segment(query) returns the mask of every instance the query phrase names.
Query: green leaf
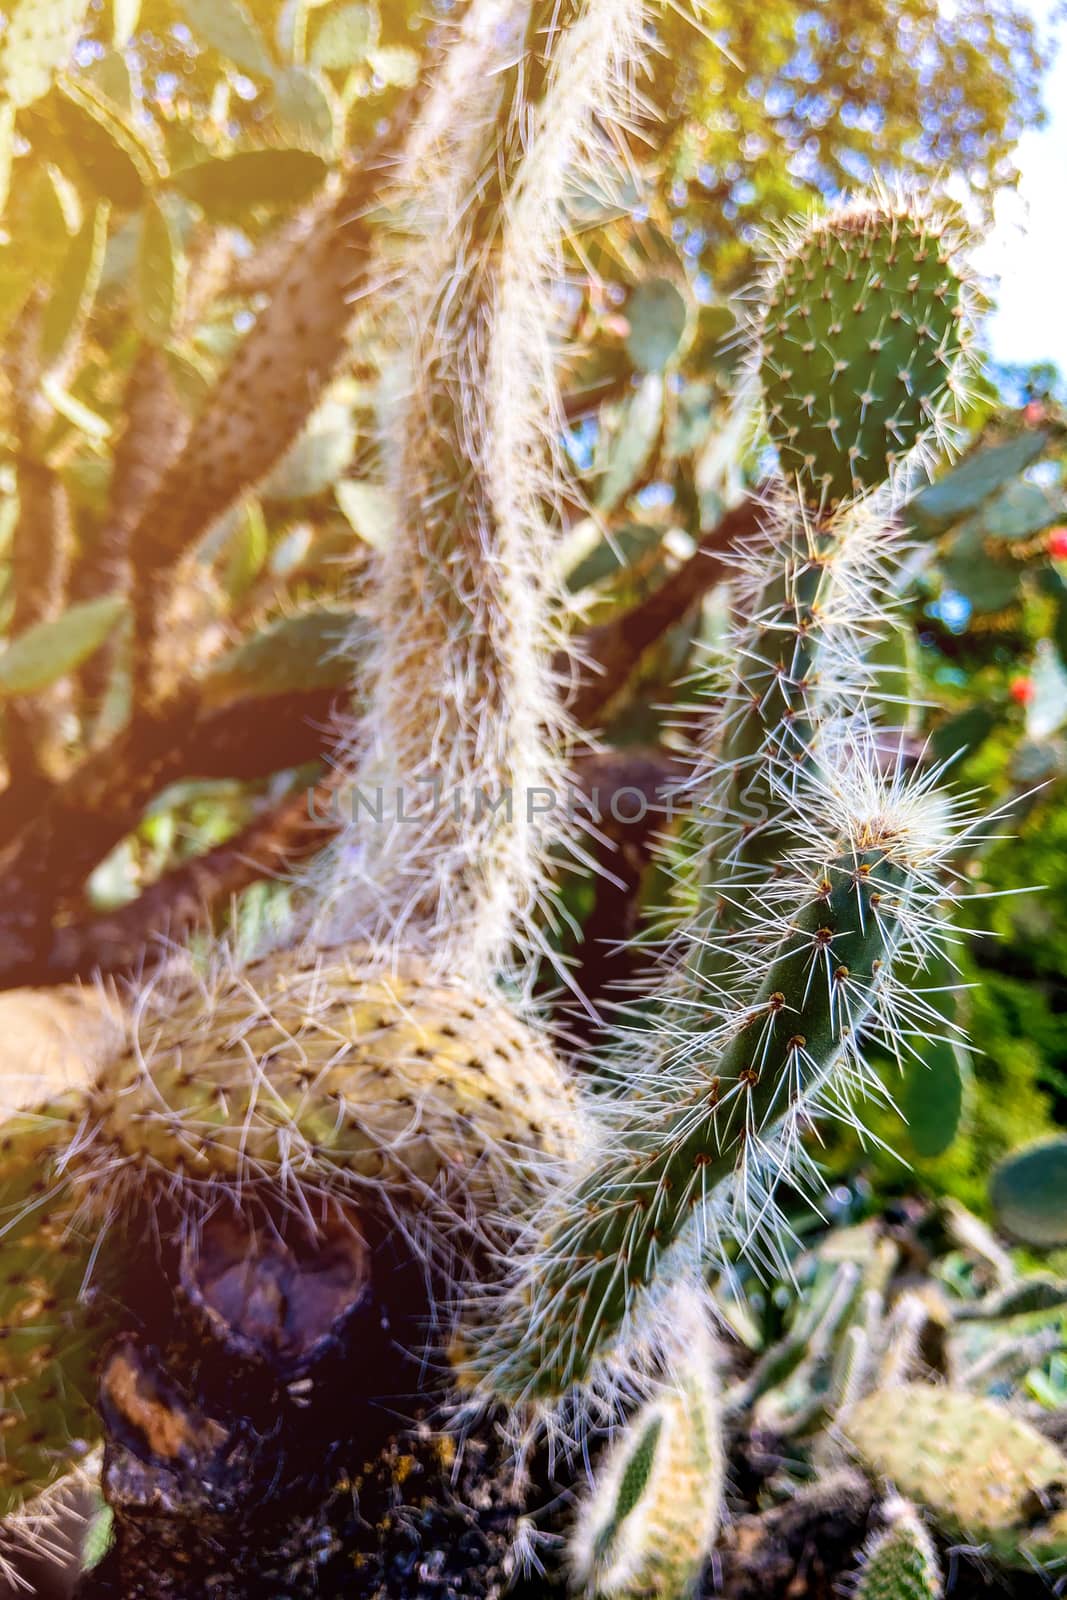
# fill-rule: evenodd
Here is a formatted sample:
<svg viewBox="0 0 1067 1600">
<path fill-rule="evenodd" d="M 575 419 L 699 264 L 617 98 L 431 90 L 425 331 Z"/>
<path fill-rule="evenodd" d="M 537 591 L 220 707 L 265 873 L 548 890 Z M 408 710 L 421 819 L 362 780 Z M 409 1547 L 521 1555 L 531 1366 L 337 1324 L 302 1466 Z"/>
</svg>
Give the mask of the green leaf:
<svg viewBox="0 0 1067 1600">
<path fill-rule="evenodd" d="M 163 176 L 159 164 L 110 103 L 85 81 L 64 80 L 60 85 L 54 108 L 61 148 L 68 153 L 88 186 L 121 210 L 135 210 L 143 203 L 145 192 Z"/>
<path fill-rule="evenodd" d="M 663 539 L 663 529 L 640 523 L 630 523 L 613 532 L 610 539 L 605 538 L 576 564 L 566 577 L 567 588 L 572 594 L 618 576 L 619 572 L 635 565 L 647 555 L 659 549 Z"/>
<path fill-rule="evenodd" d="M 355 449 L 356 432 L 349 407 L 335 401 L 327 401 L 318 408 L 306 428 L 271 472 L 261 487 L 262 496 L 268 500 L 290 501 L 312 498 L 324 492 L 335 484 L 350 463 Z"/>
<path fill-rule="evenodd" d="M 32 167 L 28 175 L 23 177 L 19 168 L 20 182 L 15 183 L 11 204 L 10 232 L 15 245 L 32 261 L 36 275 L 50 278 L 66 256 L 70 240 L 82 225 L 83 213 L 76 192 L 55 166 L 49 163 Z"/>
<path fill-rule="evenodd" d="M 231 62 L 253 76 L 270 77 L 275 69 L 271 53 L 251 14 L 240 0 L 182 0 L 182 8 L 193 32 Z"/>
<path fill-rule="evenodd" d="M 0 654 L 0 700 L 37 692 L 56 682 L 79 666 L 104 643 L 125 612 L 127 603 L 120 597 L 109 596 L 73 605 L 57 619 L 40 623 L 24 632 Z"/>
<path fill-rule="evenodd" d="M 316 73 L 305 67 L 295 65 L 279 73 L 275 80 L 275 116 L 280 130 L 301 147 L 329 155 L 334 152 L 338 128 L 337 108 L 331 90 Z"/>
<path fill-rule="evenodd" d="M 1039 431 L 1028 431 L 1004 443 L 979 450 L 935 482 L 915 495 L 908 503 L 907 514 L 914 528 L 925 536 L 940 533 L 979 507 L 995 492 L 1016 477 L 1040 455 L 1049 441 L 1049 435 Z"/>
<path fill-rule="evenodd" d="M 58 69 L 66 65 L 79 34 L 88 7 L 87 0 L 19 0 L 9 15 L 7 29 L 0 44 L 0 82 L 5 96 L 18 108 L 26 107 L 46 94 Z"/>
<path fill-rule="evenodd" d="M 986 535 L 983 526 L 972 520 L 961 529 L 942 558 L 942 570 L 946 583 L 966 597 L 975 611 L 983 613 L 997 612 L 1014 603 L 1018 595 L 1021 569 L 1018 563 L 992 556 L 985 546 Z"/>
<path fill-rule="evenodd" d="M 689 323 L 689 309 L 686 299 L 676 284 L 668 278 L 653 278 L 637 285 L 632 292 L 626 307 L 626 316 L 630 329 L 625 341 L 627 350 L 636 370 L 647 373 L 663 372 L 671 363 L 680 347 Z"/>
<path fill-rule="evenodd" d="M 245 698 L 270 698 L 290 693 L 343 686 L 351 677 L 353 652 L 358 655 L 360 636 L 349 612 L 327 608 L 282 618 L 247 640 L 215 664 L 203 681 L 202 692 L 206 704 L 217 705 Z"/>
<path fill-rule="evenodd" d="M 386 87 L 411 88 L 418 82 L 420 67 L 420 57 L 415 51 L 399 46 L 375 48 L 368 53 L 367 60 L 376 78 Z"/>
<path fill-rule="evenodd" d="M 128 63 L 121 51 L 113 49 L 107 51 L 87 68 L 84 77 L 94 91 L 114 108 L 117 114 L 124 119 L 131 119 L 139 108 L 139 102 Z"/>
<path fill-rule="evenodd" d="M 993 1175 L 990 1194 L 993 1209 L 1000 1227 L 1022 1243 L 1041 1249 L 1067 1245 L 1067 1135 L 1060 1135 L 1031 1145 L 1013 1153 L 1000 1164 Z"/>
<path fill-rule="evenodd" d="M 108 420 L 69 392 L 59 381 L 55 373 L 47 373 L 41 381 L 42 391 L 56 412 L 88 437 L 101 442 L 110 436 L 112 426 Z"/>
<path fill-rule="evenodd" d="M 922 1052 L 922 1059 L 909 1061 L 900 1103 L 901 1112 L 907 1124 L 908 1141 L 917 1155 L 924 1158 L 935 1158 L 949 1148 L 959 1132 L 973 1075 L 970 1054 L 960 1042 L 949 1037 L 928 1041 Z"/>
<path fill-rule="evenodd" d="M 603 467 L 595 493 L 595 506 L 605 513 L 618 505 L 638 481 L 653 458 L 663 423 L 664 388 L 662 375 L 648 374 L 622 404 L 616 426 L 605 442 Z"/>
<path fill-rule="evenodd" d="M 949 718 L 933 731 L 930 741 L 931 757 L 939 764 L 958 756 L 964 758 L 972 754 L 983 744 L 1000 720 L 997 712 L 984 704 L 976 704 Z"/>
<path fill-rule="evenodd" d="M 310 62 L 321 69 L 344 71 L 366 60 L 377 45 L 379 30 L 378 12 L 372 6 L 360 4 L 346 4 L 328 13 L 315 33 L 310 50 Z"/>
<path fill-rule="evenodd" d="M 1062 501 L 1037 484 L 1021 479 L 1010 484 L 984 505 L 977 517 L 987 536 L 1008 541 L 1029 539 L 1053 524 L 1063 513 Z"/>
<path fill-rule="evenodd" d="M 261 572 L 266 561 L 269 548 L 269 534 L 262 507 L 258 499 L 250 497 L 245 504 L 243 516 L 229 544 L 224 584 L 227 592 L 234 600 L 239 600 L 246 594 Z"/>
<path fill-rule="evenodd" d="M 326 177 L 328 166 L 321 156 L 309 151 L 290 148 L 281 150 L 257 149 L 209 159 L 176 172 L 172 181 L 179 191 L 202 208 L 207 218 L 217 221 L 238 221 L 259 207 L 285 208 L 298 204 L 310 196 Z"/>
<path fill-rule="evenodd" d="M 165 344 L 169 339 L 179 318 L 184 284 L 184 259 L 177 230 L 169 211 L 153 197 L 144 210 L 137 264 L 136 280 L 138 319 L 143 336 L 154 343 Z"/>
<path fill-rule="evenodd" d="M 14 149 L 15 107 L 11 101 L 0 102 L 0 215 L 6 207 L 9 192 Z"/>
<path fill-rule="evenodd" d="M 128 44 L 136 29 L 140 20 L 141 0 L 111 0 L 112 32 L 112 42 L 117 49 L 122 49 Z"/>
<path fill-rule="evenodd" d="M 41 353 L 46 366 L 57 365 L 79 335 L 89 314 L 99 285 L 107 239 L 109 207 L 106 201 L 98 204 L 71 242 L 57 278 L 43 318 L 41 334 Z"/>
<path fill-rule="evenodd" d="M 394 502 L 388 490 L 381 486 L 364 483 L 349 479 L 341 479 L 334 486 L 335 495 L 342 512 L 354 532 L 371 548 L 382 549 L 387 545 L 395 530 L 396 515 Z"/>
</svg>

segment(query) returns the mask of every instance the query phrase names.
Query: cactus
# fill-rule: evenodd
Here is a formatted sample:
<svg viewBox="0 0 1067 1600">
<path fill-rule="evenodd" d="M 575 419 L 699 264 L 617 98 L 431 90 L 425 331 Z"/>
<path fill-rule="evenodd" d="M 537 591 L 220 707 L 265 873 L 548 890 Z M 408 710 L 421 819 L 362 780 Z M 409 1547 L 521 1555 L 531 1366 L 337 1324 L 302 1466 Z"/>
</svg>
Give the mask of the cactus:
<svg viewBox="0 0 1067 1600">
<path fill-rule="evenodd" d="M 959 236 L 944 217 L 923 214 L 887 198 L 880 207 L 844 208 L 797 234 L 772 264 L 766 279 L 759 369 L 767 405 L 768 426 L 788 481 L 796 482 L 805 500 L 816 506 L 837 503 L 877 487 L 914 453 L 934 449 L 954 406 L 967 339 L 969 283 L 954 265 Z"/>
<path fill-rule="evenodd" d="M 526 1279 L 518 1282 L 470 1374 L 516 1399 L 562 1395 L 595 1375 L 599 1362 L 643 1341 L 641 1314 L 692 1244 L 715 1243 L 725 1227 L 751 1246 L 755 1233 L 773 1240 L 773 1189 L 799 1159 L 798 1118 L 870 1084 L 859 1036 L 881 1030 L 897 1051 L 903 1012 L 922 1026 L 923 1002 L 912 996 L 896 1011 L 893 959 L 924 965 L 937 945 L 936 905 L 953 814 L 925 788 L 882 777 L 865 729 L 863 647 L 886 608 L 878 571 L 892 557 L 893 527 L 887 513 L 911 466 L 938 434 L 942 412 L 932 403 L 904 427 L 865 398 L 881 377 L 882 350 L 863 322 L 869 368 L 852 367 L 857 427 L 881 416 L 884 494 L 832 506 L 808 504 L 803 486 L 779 485 L 758 541 L 742 555 L 743 589 L 732 679 L 692 780 L 701 804 L 696 827 L 707 835 L 696 866 L 699 908 L 695 923 L 682 930 L 664 997 L 669 1009 L 650 1062 L 646 1035 L 619 1069 L 620 1092 L 583 1178 L 539 1220 Z M 843 235 L 891 258 L 903 233 L 916 255 L 931 224 L 887 202 L 871 209 L 851 208 L 794 238 L 767 278 L 770 304 L 751 317 L 761 369 L 766 317 L 790 272 L 807 271 L 821 240 Z M 967 361 L 969 279 L 943 241 L 936 262 L 952 333 L 937 349 L 954 352 L 947 375 L 955 381 Z"/>
<path fill-rule="evenodd" d="M 701 1305 L 679 1294 L 670 1307 L 676 1351 L 667 1376 L 624 1428 L 598 1469 L 594 1491 L 580 1508 L 570 1547 L 571 1566 L 576 1583 L 600 1599 L 639 1600 L 643 1597 L 682 1600 L 692 1592 L 717 1536 L 724 1471 L 721 1431 L 714 1381 L 714 1352 Z"/>
<path fill-rule="evenodd" d="M 1062 1199 L 1067 1178 L 1067 1137 L 1054 1137 L 1034 1144 L 1009 1156 L 996 1168 L 991 1185 L 991 1200 L 1000 1225 L 1012 1236 L 1036 1248 L 1047 1249 L 1067 1243 L 1067 1219 Z"/>
<path fill-rule="evenodd" d="M 62 1477 L 72 1471 L 101 1429 L 94 1403 L 93 1362 L 101 1340 L 82 1295 L 93 1253 L 93 1235 L 83 1227 L 75 1188 L 58 1164 L 85 1121 L 84 1100 L 73 1090 L 34 1113 L 18 1113 L 0 1125 L 0 1235 L 3 1251 L 0 1298 L 0 1513 L 7 1534 L 32 1544 L 39 1527 L 47 1525 L 46 1502 L 40 1501 Z"/>
<path fill-rule="evenodd" d="M 893 1482 L 902 1493 L 924 1505 L 948 1532 L 988 1548 L 1003 1565 L 1025 1567 L 1067 1558 L 1067 1514 L 1060 1507 L 1060 1493 L 1067 1478 L 1067 1456 L 1036 1429 L 996 1401 L 929 1384 L 912 1383 L 876 1391 L 860 1402 L 843 1421 L 844 1435 L 869 1471 Z"/>
<path fill-rule="evenodd" d="M 543 504 L 557 495 L 557 404 L 547 289 L 556 273 L 568 186 L 584 163 L 604 164 L 593 121 L 625 109 L 625 70 L 637 55 L 638 0 L 588 0 L 563 35 L 540 103 L 526 106 L 512 70 L 493 70 L 494 57 L 507 64 L 517 25 L 531 38 L 555 29 L 555 8 L 484 2 L 468 18 L 466 42 L 454 65 L 463 70 L 464 115 L 444 126 L 429 119 L 407 158 L 407 184 L 417 183 L 416 243 L 406 260 L 399 308 L 404 329 L 386 432 L 387 464 L 400 526 L 383 555 L 375 602 L 379 634 L 367 723 L 354 732 L 360 744 L 372 729 L 372 749 L 354 763 L 357 792 L 394 795 L 399 785 L 420 826 L 403 822 L 403 800 L 358 853 L 340 849 L 316 895 L 337 913 L 317 919 L 328 937 L 366 936 L 426 946 L 442 964 L 499 972 L 515 935 L 533 945 L 555 825 L 537 812 L 560 795 L 569 734 L 554 679 L 553 556 Z M 519 142 L 523 119 L 531 122 L 509 193 L 469 203 L 492 161 L 501 117 Z M 402 184 L 396 203 L 404 216 L 413 214 L 410 188 Z M 517 98 L 502 113 L 497 97 L 510 82 Z M 485 83 L 481 102 L 469 96 L 471 82 Z"/>
<path fill-rule="evenodd" d="M 88 1103 L 95 1136 L 84 1152 L 71 1154 L 72 1171 L 101 1164 L 115 1184 L 140 1188 L 154 1176 L 168 1187 L 180 1174 L 190 1191 L 265 1181 L 284 1192 L 296 1182 L 314 1190 L 347 1185 L 426 1199 L 437 1191 L 464 1212 L 455 1188 L 483 1215 L 531 1202 L 544 1173 L 571 1156 L 580 1125 L 572 1093 L 547 1045 L 499 1003 L 458 980 L 441 980 L 414 956 L 386 965 L 355 949 L 279 953 L 240 969 L 165 981 L 143 996 L 128 1046 L 100 1069 Z"/>
<path fill-rule="evenodd" d="M 856 1600 L 940 1600 L 943 1592 L 938 1556 L 929 1535 L 913 1507 L 896 1496 L 881 1509 L 887 1526 L 869 1545 L 855 1593 Z"/>
</svg>

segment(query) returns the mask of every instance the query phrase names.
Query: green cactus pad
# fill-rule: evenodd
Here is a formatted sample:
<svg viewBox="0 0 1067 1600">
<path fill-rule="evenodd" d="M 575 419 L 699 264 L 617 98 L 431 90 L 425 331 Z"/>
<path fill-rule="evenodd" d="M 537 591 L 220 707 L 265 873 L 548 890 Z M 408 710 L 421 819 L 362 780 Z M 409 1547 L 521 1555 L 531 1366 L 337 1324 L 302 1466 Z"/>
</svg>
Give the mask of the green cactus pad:
<svg viewBox="0 0 1067 1600">
<path fill-rule="evenodd" d="M 943 1592 L 938 1557 L 928 1533 L 913 1508 L 904 1501 L 895 1498 L 886 1509 L 889 1527 L 870 1545 L 855 1593 L 855 1600 L 938 1600 Z"/>
<path fill-rule="evenodd" d="M 145 1010 L 133 1043 L 99 1070 L 91 1101 L 99 1132 L 129 1184 L 135 1188 L 158 1177 L 169 1185 L 177 1174 L 205 1183 L 306 1180 L 310 1184 L 358 1182 L 386 1185 L 394 1195 L 413 1186 L 421 1196 L 434 1184 L 458 1185 L 487 1212 L 508 1195 L 536 1193 L 541 1169 L 571 1154 L 578 1126 L 573 1094 L 553 1053 L 500 1003 L 459 982 L 447 983 L 412 957 L 392 969 L 370 964 L 359 947 L 327 951 L 282 951 L 237 972 L 224 968 L 212 982 L 199 977 L 160 992 Z"/>
<path fill-rule="evenodd" d="M 569 1548 L 573 1574 L 589 1595 L 615 1600 L 683 1600 L 692 1593 L 717 1536 L 724 1469 L 721 1430 L 711 1372 L 713 1355 L 707 1331 L 693 1328 L 693 1345 L 671 1382 L 640 1409 L 600 1462 L 593 1492 L 580 1509 Z"/>
<path fill-rule="evenodd" d="M 1067 1243 L 1067 1135 L 1044 1140 L 1013 1153 L 996 1168 L 991 1185 L 991 1200 L 997 1220 L 1006 1231 L 1022 1242 L 1040 1249 L 1050 1249 Z"/>
<path fill-rule="evenodd" d="M 954 248 L 944 224 L 890 205 L 842 211 L 816 222 L 784 251 L 770 283 L 761 333 L 760 368 L 769 427 L 787 482 L 796 481 L 811 504 L 834 503 L 877 487 L 909 451 L 935 438 L 952 402 L 951 379 L 963 355 L 967 337 L 966 282 L 953 260 Z"/>
<path fill-rule="evenodd" d="M 947 1534 L 990 1547 L 997 1560 L 1018 1568 L 1067 1558 L 1067 1511 L 1060 1509 L 1063 1485 L 1067 1483 L 1067 1455 L 1035 1429 L 996 1401 L 935 1385 L 911 1383 L 878 1390 L 859 1403 L 843 1420 L 843 1432 L 865 1466 L 874 1476 L 893 1482 L 901 1493 L 925 1506 Z"/>
<path fill-rule="evenodd" d="M 0 1437 L 0 1518 L 15 1517 L 35 1497 L 74 1468 L 100 1431 L 96 1412 L 94 1362 L 101 1340 L 83 1296 L 94 1244 L 75 1229 L 72 1186 L 56 1173 L 55 1164 L 82 1115 L 82 1101 L 72 1094 L 35 1113 L 19 1114 L 0 1126 Z"/>
</svg>

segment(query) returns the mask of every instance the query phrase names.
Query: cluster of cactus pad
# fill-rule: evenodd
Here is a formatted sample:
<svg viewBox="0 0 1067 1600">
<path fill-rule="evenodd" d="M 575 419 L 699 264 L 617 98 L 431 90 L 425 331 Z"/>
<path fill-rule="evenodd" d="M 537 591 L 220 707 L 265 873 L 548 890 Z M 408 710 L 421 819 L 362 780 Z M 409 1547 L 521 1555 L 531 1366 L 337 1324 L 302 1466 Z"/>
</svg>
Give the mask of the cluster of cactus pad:
<svg viewBox="0 0 1067 1600">
<path fill-rule="evenodd" d="M 216 1205 L 350 1198 L 407 1232 L 452 1281 L 432 1322 L 469 1401 L 582 1428 L 599 1403 L 649 1389 L 603 1462 L 598 1489 L 581 1504 L 570 1554 L 574 1579 L 595 1594 L 689 1594 L 717 1535 L 724 1464 L 705 1280 L 731 1249 L 773 1266 L 787 1251 L 775 1192 L 809 1176 L 802 1133 L 820 1110 L 861 1119 L 869 1038 L 901 1051 L 940 1020 L 922 979 L 946 937 L 960 818 L 929 781 L 896 771 L 869 716 L 870 648 L 884 626 L 898 542 L 895 515 L 915 471 L 935 458 L 967 375 L 973 294 L 953 224 L 906 198 L 876 193 L 786 233 L 741 316 L 781 472 L 767 490 L 760 531 L 736 552 L 736 624 L 721 688 L 697 749 L 680 896 L 691 909 L 664 952 L 662 987 L 603 1067 L 611 1092 L 587 1095 L 547 1036 L 514 966 L 547 895 L 551 841 L 539 837 L 520 795 L 459 830 L 448 811 L 333 846 L 304 886 L 311 909 L 276 949 L 246 964 L 224 952 L 175 966 L 136 997 L 125 1042 L 61 1101 L 8 1123 L 0 1136 L 2 1235 L 3 1512 L 26 1507 L 78 1461 L 98 1431 L 90 1373 L 103 1336 L 81 1312 L 110 1233 L 148 1195 L 185 1220 Z M 390 330 L 398 401 L 386 415 L 387 464 L 400 486 L 398 527 L 383 560 L 368 711 L 349 741 L 351 782 L 428 781 L 442 760 L 449 786 L 518 790 L 561 770 L 569 736 L 552 669 L 554 596 L 544 507 L 557 483 L 551 303 L 576 167 L 609 159 L 603 124 L 625 113 L 645 20 L 638 0 L 584 0 L 567 11 L 520 0 L 474 0 L 417 120 L 393 195 L 395 215 L 423 221 L 388 247 L 399 308 Z M 944 1529 L 987 1544 L 999 1559 L 1048 1559 L 1064 1551 L 1063 1515 L 1025 1522 L 1025 1502 L 1067 1476 L 1062 1453 L 997 1406 L 905 1380 L 898 1356 L 908 1308 L 873 1327 L 883 1284 L 855 1274 L 814 1308 L 809 1331 L 751 1375 L 745 1395 L 796 1429 L 829 1418 L 876 1479 L 891 1479 Z M 911 1511 L 891 1516 L 860 1580 L 868 1600 L 908 1600 L 941 1592 L 923 1527 Z M 544 79 L 515 69 L 521 39 L 551 44 Z M 698 1331 L 680 1354 L 673 1324 L 680 1296 Z M 862 1317 L 836 1339 L 843 1305 Z"/>
</svg>

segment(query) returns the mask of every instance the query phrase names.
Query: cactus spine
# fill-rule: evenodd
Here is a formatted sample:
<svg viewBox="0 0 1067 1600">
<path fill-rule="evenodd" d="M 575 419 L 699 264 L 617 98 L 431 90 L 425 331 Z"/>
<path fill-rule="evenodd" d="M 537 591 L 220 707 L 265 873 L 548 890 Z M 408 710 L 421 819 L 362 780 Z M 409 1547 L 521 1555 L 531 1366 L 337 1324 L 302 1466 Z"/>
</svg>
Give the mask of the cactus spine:
<svg viewBox="0 0 1067 1600">
<path fill-rule="evenodd" d="M 937 1553 L 926 1529 L 912 1506 L 897 1496 L 883 1506 L 882 1511 L 887 1524 L 885 1531 L 875 1537 L 868 1547 L 859 1581 L 855 1591 L 856 1600 L 941 1600 L 943 1589 Z"/>
<path fill-rule="evenodd" d="M 894 1483 L 900 1492 L 922 1504 L 949 1534 L 989 1548 L 997 1560 L 1010 1567 L 1026 1567 L 1067 1558 L 1067 1513 L 1061 1507 L 1062 1486 L 1067 1480 L 1067 1456 L 1034 1428 L 997 1401 L 929 1384 L 912 1383 L 875 1391 L 851 1410 L 843 1422 L 843 1434 L 869 1472 Z"/>
<path fill-rule="evenodd" d="M 714 1379 L 714 1350 L 701 1304 L 680 1293 L 671 1303 L 676 1348 L 668 1374 L 617 1437 L 598 1471 L 594 1490 L 581 1507 L 571 1541 L 570 1556 L 575 1581 L 591 1595 L 631 1600 L 654 1596 L 662 1600 L 686 1600 L 699 1578 L 718 1532 L 724 1471 L 721 1425 Z"/>
</svg>

